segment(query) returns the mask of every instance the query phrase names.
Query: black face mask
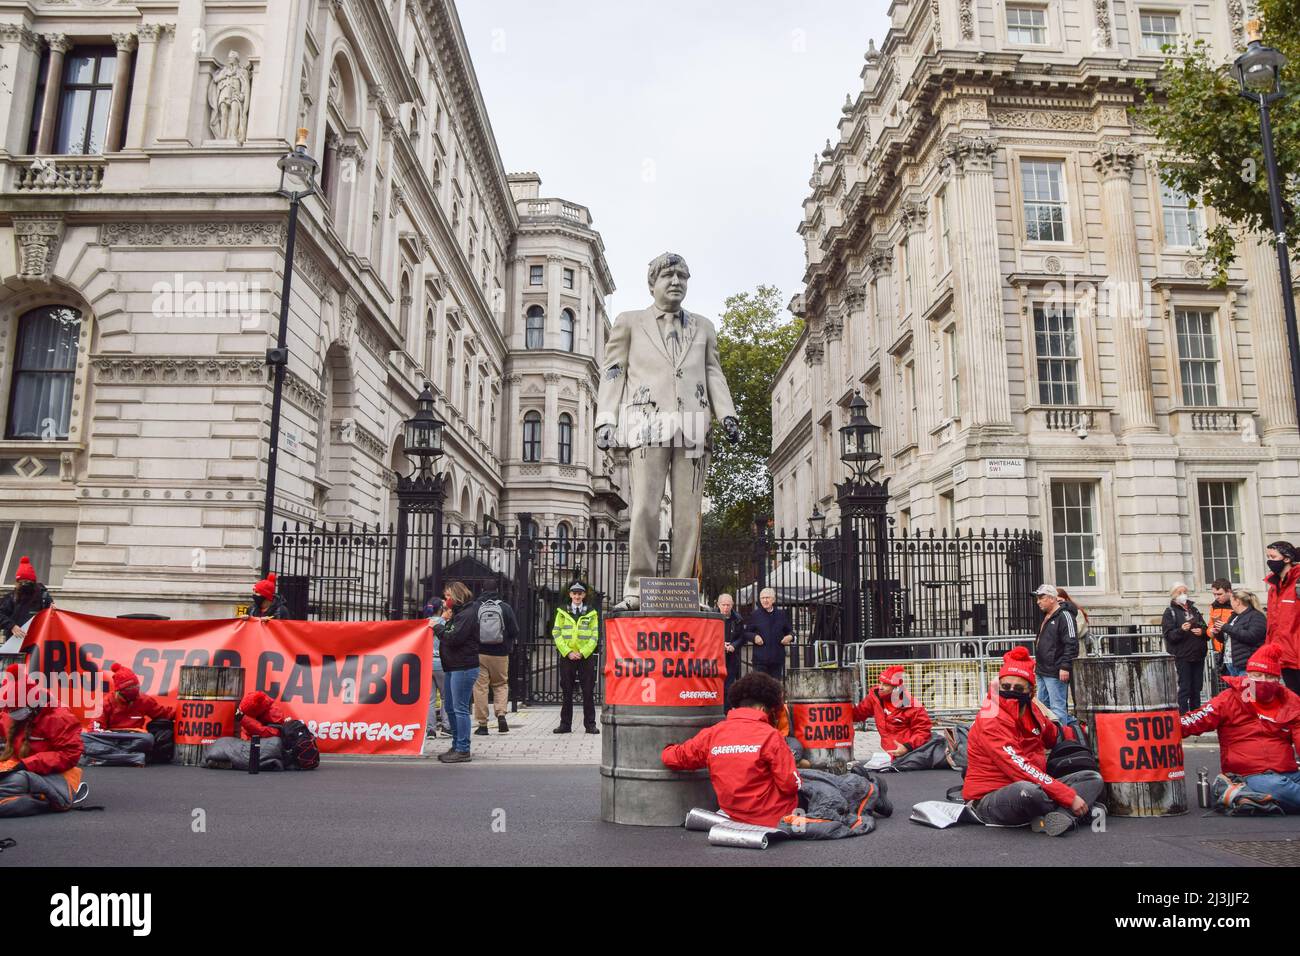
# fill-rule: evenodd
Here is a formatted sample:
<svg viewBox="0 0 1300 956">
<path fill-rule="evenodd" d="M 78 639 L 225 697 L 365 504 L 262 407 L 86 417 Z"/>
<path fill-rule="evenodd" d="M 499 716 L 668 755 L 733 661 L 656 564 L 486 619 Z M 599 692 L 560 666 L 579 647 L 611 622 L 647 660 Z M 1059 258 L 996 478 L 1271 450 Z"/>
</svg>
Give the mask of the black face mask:
<svg viewBox="0 0 1300 956">
<path fill-rule="evenodd" d="M 36 583 L 31 581 L 24 581 L 18 584 L 18 589 L 21 594 L 30 594 L 36 590 Z"/>
<path fill-rule="evenodd" d="M 1286 565 L 1286 562 L 1282 560 L 1268 560 L 1266 563 L 1271 572 L 1278 575 L 1281 575 Z"/>
<path fill-rule="evenodd" d="M 1006 690 L 1000 689 L 999 694 L 1000 698 L 1017 701 L 1018 703 L 1027 704 L 1032 700 L 1033 692 L 1029 690 L 1023 691 Z"/>
</svg>

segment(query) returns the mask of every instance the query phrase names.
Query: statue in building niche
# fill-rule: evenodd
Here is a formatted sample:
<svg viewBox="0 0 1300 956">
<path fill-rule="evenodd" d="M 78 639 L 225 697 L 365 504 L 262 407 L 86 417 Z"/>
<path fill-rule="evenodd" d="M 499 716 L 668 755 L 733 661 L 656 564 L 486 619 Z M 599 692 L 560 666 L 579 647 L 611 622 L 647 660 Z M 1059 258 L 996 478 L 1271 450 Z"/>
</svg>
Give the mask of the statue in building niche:
<svg viewBox="0 0 1300 956">
<path fill-rule="evenodd" d="M 248 113 L 251 97 L 252 65 L 242 66 L 238 52 L 232 51 L 228 55 L 226 65 L 212 75 L 208 93 L 208 103 L 210 110 L 210 130 L 214 138 L 221 140 L 232 140 L 242 145 L 246 138 Z"/>
<path fill-rule="evenodd" d="M 711 426 L 714 418 L 720 419 L 728 442 L 738 443 L 741 433 L 732 397 L 719 360 L 716 330 L 709 319 L 682 309 L 690 272 L 683 256 L 667 252 L 650 262 L 647 279 L 654 302 L 648 308 L 621 313 L 615 320 L 605 354 L 598 397 L 596 441 L 599 448 L 622 447 L 628 449 L 631 512 L 628 572 L 623 600 L 615 610 L 639 610 L 641 577 L 655 575 L 660 528 L 660 507 L 666 487 L 671 491 L 672 547 L 670 577 L 697 577 L 703 494 L 709 458 Z"/>
</svg>

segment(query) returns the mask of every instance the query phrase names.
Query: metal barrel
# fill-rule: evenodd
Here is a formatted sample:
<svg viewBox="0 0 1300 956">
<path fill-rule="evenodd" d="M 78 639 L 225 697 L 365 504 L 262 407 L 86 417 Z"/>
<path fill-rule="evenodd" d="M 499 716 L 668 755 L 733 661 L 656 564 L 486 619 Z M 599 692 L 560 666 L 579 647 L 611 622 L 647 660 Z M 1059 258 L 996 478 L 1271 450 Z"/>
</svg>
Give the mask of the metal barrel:
<svg viewBox="0 0 1300 956">
<path fill-rule="evenodd" d="M 235 713 L 244 694 L 245 670 L 237 667 L 181 666 L 179 678 L 177 716 L 174 727 L 176 751 L 183 766 L 202 766 L 207 749 L 216 738 L 236 735 Z"/>
<path fill-rule="evenodd" d="M 803 758 L 811 768 L 843 774 L 853 759 L 853 669 L 838 667 L 795 668 L 787 672 L 785 679 L 785 695 L 791 718 L 791 733 L 804 749 Z"/>
<path fill-rule="evenodd" d="M 692 808 L 714 808 L 718 805 L 707 770 L 676 772 L 665 768 L 660 757 L 665 746 L 687 741 L 699 731 L 723 719 L 723 707 L 649 707 L 606 704 L 602 709 L 601 807 L 603 821 L 627 825 L 680 827 Z"/>
<path fill-rule="evenodd" d="M 1138 654 L 1119 657 L 1089 657 L 1075 660 L 1072 681 L 1077 717 L 1086 725 L 1091 748 L 1097 756 L 1105 784 L 1109 813 L 1118 816 L 1167 816 L 1185 814 L 1188 808 L 1177 698 L 1177 677 L 1173 658 L 1162 654 Z"/>
</svg>

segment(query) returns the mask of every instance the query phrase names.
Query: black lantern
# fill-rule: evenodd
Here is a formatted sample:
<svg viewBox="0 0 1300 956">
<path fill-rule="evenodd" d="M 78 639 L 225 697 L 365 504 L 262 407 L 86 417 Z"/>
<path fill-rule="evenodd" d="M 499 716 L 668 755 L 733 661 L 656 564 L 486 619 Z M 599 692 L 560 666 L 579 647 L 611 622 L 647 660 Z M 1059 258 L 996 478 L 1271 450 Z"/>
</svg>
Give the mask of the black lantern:
<svg viewBox="0 0 1300 956">
<path fill-rule="evenodd" d="M 443 455 L 442 438 L 442 430 L 445 425 L 434 413 L 434 400 L 431 383 L 427 381 L 417 401 L 417 410 L 415 416 L 404 423 L 404 436 L 405 454 L 419 458 L 421 470 L 427 469 L 431 461 Z"/>
<path fill-rule="evenodd" d="M 810 537 L 822 537 L 825 528 L 826 516 L 819 511 L 818 507 L 814 504 L 814 508 L 809 518 Z"/>
<path fill-rule="evenodd" d="M 295 148 L 280 158 L 278 165 L 281 172 L 280 193 L 296 202 L 316 191 L 315 174 L 319 165 L 306 151 L 308 129 L 299 128 Z"/>
<path fill-rule="evenodd" d="M 1261 43 L 1258 19 L 1249 22 L 1250 40 L 1246 50 L 1235 61 L 1232 70 L 1241 87 L 1241 95 L 1257 102 L 1275 100 L 1281 96 L 1281 70 L 1288 60 L 1280 51 Z"/>
<path fill-rule="evenodd" d="M 856 390 L 850 406 L 850 421 L 839 429 L 841 440 L 841 461 L 851 468 L 855 479 L 860 482 L 864 480 L 870 467 L 881 458 L 879 450 L 879 427 L 869 421 L 866 415 L 866 403 Z"/>
</svg>

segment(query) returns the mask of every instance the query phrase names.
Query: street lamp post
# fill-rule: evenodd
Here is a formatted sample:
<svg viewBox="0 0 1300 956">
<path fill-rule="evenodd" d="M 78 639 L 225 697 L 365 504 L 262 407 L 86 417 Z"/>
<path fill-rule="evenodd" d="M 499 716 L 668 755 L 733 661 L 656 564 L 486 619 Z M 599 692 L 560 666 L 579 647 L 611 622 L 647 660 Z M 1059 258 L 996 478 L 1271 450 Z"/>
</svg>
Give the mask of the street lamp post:
<svg viewBox="0 0 1300 956">
<path fill-rule="evenodd" d="M 857 391 L 850 406 L 850 421 L 839 429 L 841 440 L 841 460 L 851 472 L 844 482 L 836 485 L 841 526 L 843 617 L 841 632 L 849 642 L 884 636 L 888 613 L 888 573 L 887 508 L 889 497 L 887 480 L 876 482 L 868 477 L 870 470 L 881 458 L 879 447 L 880 428 L 867 419 L 865 402 Z M 864 591 L 870 602 L 864 608 Z"/>
<path fill-rule="evenodd" d="M 431 590 L 434 597 L 442 593 L 442 510 L 444 491 L 442 474 L 433 474 L 433 464 L 443 454 L 442 431 L 445 425 L 434 413 L 434 399 L 431 382 L 427 382 L 417 400 L 417 413 L 404 423 L 403 434 L 404 455 L 418 458 L 418 464 L 410 475 L 397 475 L 398 513 L 394 566 L 390 605 L 390 620 L 405 619 L 405 587 L 410 513 L 433 515 Z"/>
<path fill-rule="evenodd" d="M 270 426 L 268 462 L 264 508 L 261 573 L 264 578 L 270 569 L 273 529 L 273 512 L 278 460 L 279 431 L 284 377 L 288 362 L 287 333 L 296 231 L 300 201 L 316 192 L 315 174 L 318 164 L 306 151 L 307 129 L 299 128 L 295 148 L 278 161 L 281 177 L 279 193 L 290 200 L 282 291 L 276 346 L 266 351 L 266 364 L 274 369 L 273 397 Z"/>
<path fill-rule="evenodd" d="M 1240 85 L 1240 95 L 1256 104 L 1260 111 L 1262 144 L 1268 182 L 1271 216 L 1282 287 L 1282 297 L 1289 352 L 1292 387 L 1298 422 L 1300 420 L 1300 335 L 1298 331 L 1290 259 L 1285 230 L 1285 219 L 1273 140 L 1270 105 L 1283 96 L 1281 85 L 1281 69 L 1288 61 L 1282 52 L 1262 44 L 1259 20 L 1253 20 L 1248 23 L 1249 41 L 1246 51 L 1234 61 L 1233 72 Z"/>
</svg>

